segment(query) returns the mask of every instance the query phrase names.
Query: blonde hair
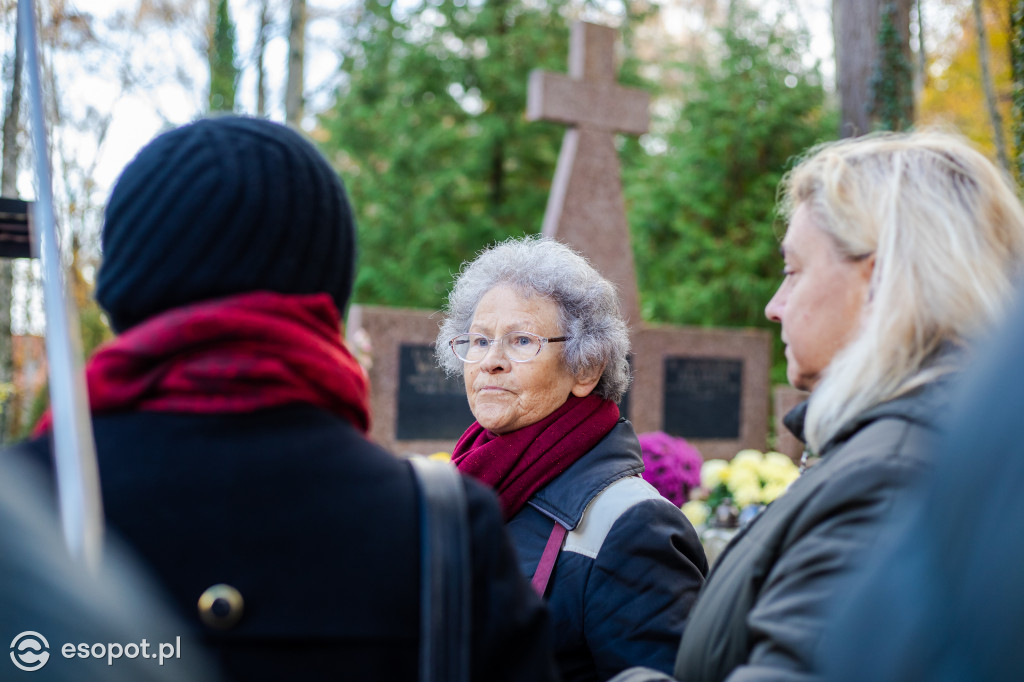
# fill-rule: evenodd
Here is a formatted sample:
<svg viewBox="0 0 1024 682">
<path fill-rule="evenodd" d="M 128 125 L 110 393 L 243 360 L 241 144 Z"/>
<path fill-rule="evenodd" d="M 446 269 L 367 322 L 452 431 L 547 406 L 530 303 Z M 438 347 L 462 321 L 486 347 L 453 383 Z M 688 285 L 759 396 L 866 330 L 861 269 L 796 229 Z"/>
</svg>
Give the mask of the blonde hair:
<svg viewBox="0 0 1024 682">
<path fill-rule="evenodd" d="M 869 293 L 856 338 L 834 357 L 812 395 L 805 425 L 808 447 L 816 453 L 852 418 L 874 406 L 904 394 L 956 368 L 931 361 L 939 348 L 948 344 L 962 346 L 997 322 L 1014 290 L 1014 281 L 1024 250 L 1024 211 L 1011 180 L 958 135 L 936 130 L 904 134 L 879 134 L 817 146 L 781 181 L 782 211 L 789 219 L 798 206 L 807 206 L 819 227 L 831 237 L 839 253 L 848 258 L 876 255 Z"/>
</svg>

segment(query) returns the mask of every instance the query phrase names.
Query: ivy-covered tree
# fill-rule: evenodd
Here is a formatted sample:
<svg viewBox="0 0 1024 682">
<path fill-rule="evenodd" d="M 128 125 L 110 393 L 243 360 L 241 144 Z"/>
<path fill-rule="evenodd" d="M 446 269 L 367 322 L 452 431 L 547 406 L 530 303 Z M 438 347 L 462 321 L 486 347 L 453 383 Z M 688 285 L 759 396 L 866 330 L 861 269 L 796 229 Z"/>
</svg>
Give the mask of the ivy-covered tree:
<svg viewBox="0 0 1024 682">
<path fill-rule="evenodd" d="M 236 43 L 235 28 L 228 11 L 228 0 L 219 0 L 217 4 L 215 24 L 208 55 L 210 71 L 210 84 L 208 106 L 211 112 L 221 111 L 228 112 L 233 111 L 235 106 L 235 96 L 239 73 L 236 62 L 235 47 Z"/>
<path fill-rule="evenodd" d="M 816 143 L 836 136 L 837 115 L 828 108 L 817 65 L 804 64 L 808 35 L 768 21 L 738 3 L 728 25 L 720 33 L 721 52 L 695 65 L 671 120 L 655 124 L 670 131 L 656 142 L 664 148 L 643 162 L 644 155 L 635 153 L 622 165 L 644 317 L 651 322 L 727 326 L 767 326 L 763 309 L 781 280 L 776 202 L 777 185 L 794 158 Z"/>
<path fill-rule="evenodd" d="M 899 31 L 897 19 L 898 6 L 893 2 L 886 2 L 881 9 L 881 21 L 878 39 L 878 62 L 870 82 L 870 113 L 877 129 L 896 131 L 907 130 L 913 123 L 914 97 L 913 68 L 905 52 L 906 41 Z"/>
<path fill-rule="evenodd" d="M 450 0 L 423 3 L 410 9 L 387 0 L 367 0 L 354 21 L 352 47 L 341 64 L 346 79 L 333 108 L 320 117 L 322 147 L 338 166 L 351 194 L 358 222 L 361 255 L 354 298 L 357 302 L 439 308 L 450 287 L 453 271 L 487 245 L 503 238 L 539 232 L 564 128 L 550 123 L 525 121 L 524 114 L 529 73 L 535 67 L 563 72 L 567 69 L 569 26 L 566 0 L 538 4 L 516 0 L 489 0 L 479 3 Z"/>
</svg>

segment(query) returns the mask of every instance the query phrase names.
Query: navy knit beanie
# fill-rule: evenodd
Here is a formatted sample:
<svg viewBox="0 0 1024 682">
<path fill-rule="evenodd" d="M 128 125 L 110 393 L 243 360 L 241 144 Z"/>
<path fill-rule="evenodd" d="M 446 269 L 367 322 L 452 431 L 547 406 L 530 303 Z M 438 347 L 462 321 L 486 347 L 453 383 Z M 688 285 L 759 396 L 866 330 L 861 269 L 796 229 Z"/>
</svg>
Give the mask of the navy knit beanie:
<svg viewBox="0 0 1024 682">
<path fill-rule="evenodd" d="M 343 316 L 352 290 L 355 253 L 355 225 L 343 185 L 325 158 L 301 135 L 288 127 L 257 118 L 229 116 L 199 120 L 156 137 L 123 170 L 107 203 L 102 239 L 103 256 L 95 297 L 119 333 L 167 309 L 210 299 L 259 290 L 290 294 L 330 293 Z"/>
</svg>

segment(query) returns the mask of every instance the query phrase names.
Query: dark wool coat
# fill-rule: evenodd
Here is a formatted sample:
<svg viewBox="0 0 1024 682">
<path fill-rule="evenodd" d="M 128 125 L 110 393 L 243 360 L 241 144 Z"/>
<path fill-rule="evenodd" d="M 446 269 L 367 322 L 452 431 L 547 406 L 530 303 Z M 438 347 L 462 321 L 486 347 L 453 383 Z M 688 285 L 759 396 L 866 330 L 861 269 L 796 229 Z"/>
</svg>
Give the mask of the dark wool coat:
<svg viewBox="0 0 1024 682">
<path fill-rule="evenodd" d="M 546 591 L 555 633 L 557 656 L 564 681 L 606 680 L 629 665 L 644 665 L 670 671 L 687 615 L 708 569 L 703 549 L 691 524 L 675 506 L 639 477 L 644 468 L 639 443 L 631 423 L 622 419 L 609 434 L 590 451 L 530 499 L 527 505 L 507 523 L 525 575 L 533 576 L 555 521 L 570 529 Z"/>
<path fill-rule="evenodd" d="M 944 380 L 927 385 L 909 395 L 872 408 L 850 422 L 822 450 L 822 458 L 790 486 L 789 490 L 736 535 L 715 563 L 705 587 L 693 609 L 681 643 L 674 677 L 687 681 L 809 680 L 819 678 L 815 668 L 822 633 L 835 615 L 830 610 L 849 573 L 868 557 L 893 520 L 891 512 L 908 487 L 925 473 L 933 453 L 935 431 L 947 407 L 950 381 Z M 802 419 L 795 422 L 797 435 L 802 437 Z M 793 416 L 802 415 L 802 406 Z"/>
<path fill-rule="evenodd" d="M 829 682 L 947 682 L 1020 680 L 1024 669 L 1024 579 L 1024 442 L 1020 436 L 1024 399 L 1024 294 L 1018 289 L 1016 310 L 992 339 L 979 345 L 958 389 L 952 416 L 935 457 L 934 474 L 922 480 L 899 509 L 900 521 L 879 543 L 863 572 L 853 575 L 842 591 L 843 609 L 823 638 L 822 667 Z"/>
<path fill-rule="evenodd" d="M 341 418 L 311 405 L 292 405 L 243 414 L 130 413 L 95 417 L 94 426 L 107 521 L 111 529 L 130 544 L 164 584 L 181 613 L 208 644 L 228 677 L 241 680 L 416 680 L 420 595 L 417 493 L 410 465 L 372 444 Z M 548 619 L 542 604 L 519 573 L 493 492 L 466 480 L 470 519 L 472 571 L 472 680 L 529 682 L 556 679 Z M 220 582 L 238 588 L 244 600 L 244 615 L 235 627 L 218 632 L 200 624 L 196 603 L 203 591 Z M 48 459 L 47 441 L 38 440 L 19 448 Z"/>
</svg>

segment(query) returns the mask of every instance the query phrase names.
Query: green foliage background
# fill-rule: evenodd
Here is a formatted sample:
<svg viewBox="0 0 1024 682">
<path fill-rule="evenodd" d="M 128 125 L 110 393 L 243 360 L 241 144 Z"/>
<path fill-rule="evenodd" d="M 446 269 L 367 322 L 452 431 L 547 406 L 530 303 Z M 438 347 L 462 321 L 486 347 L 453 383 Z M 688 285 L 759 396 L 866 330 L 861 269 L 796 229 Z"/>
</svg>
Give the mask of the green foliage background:
<svg viewBox="0 0 1024 682">
<path fill-rule="evenodd" d="M 454 270 L 486 245 L 502 238 L 538 232 L 563 130 L 557 125 L 527 122 L 523 115 L 529 71 L 533 68 L 564 69 L 568 47 L 567 23 L 558 12 L 566 3 L 556 1 L 534 10 L 526 10 L 522 3 L 506 0 L 471 6 L 452 0 L 422 4 L 405 17 L 389 2 L 368 1 L 358 27 L 359 42 L 341 64 L 349 80 L 339 93 L 336 107 L 320 118 L 327 137 L 323 146 L 337 164 L 351 194 L 358 219 L 361 257 L 354 300 L 366 303 L 438 308 L 446 296 Z"/>
<path fill-rule="evenodd" d="M 838 128 L 836 111 L 828 106 L 817 66 L 802 63 L 808 37 L 777 22 L 761 21 L 753 11 L 738 6 L 719 34 L 718 49 L 703 58 L 675 65 L 687 78 L 672 115 L 662 122 L 665 149 L 657 154 L 643 154 L 636 143 L 622 166 L 644 315 L 651 322 L 714 326 L 777 326 L 765 319 L 764 308 L 781 280 L 779 242 L 785 228 L 776 215 L 776 191 L 785 171 L 810 147 L 831 137 Z M 785 365 L 777 334 L 772 381 L 785 384 Z"/>
<path fill-rule="evenodd" d="M 401 15 L 391 2 L 367 1 L 357 27 L 358 45 L 344 59 L 345 84 L 337 94 L 337 105 L 321 117 L 322 147 L 336 164 L 351 194 L 358 221 L 361 253 L 355 300 L 364 303 L 436 309 L 442 306 L 458 266 L 495 240 L 539 231 L 564 129 L 561 125 L 525 121 L 526 88 L 530 69 L 566 72 L 571 14 L 580 6 L 556 1 L 541 6 L 516 0 L 496 0 L 470 5 L 460 0 L 435 0 Z M 701 58 L 646 68 L 633 46 L 635 30 L 655 10 L 635 5 L 621 28 L 626 48 L 619 81 L 651 90 L 659 112 L 646 139 L 620 138 L 624 184 L 645 319 L 651 322 L 730 326 L 768 325 L 762 311 L 781 278 L 774 204 L 777 183 L 793 158 L 838 128 L 826 100 L 817 66 L 802 63 L 809 37 L 777 20 L 766 20 L 736 1 L 728 22 Z"/>
<path fill-rule="evenodd" d="M 623 166 L 645 318 L 652 321 L 700 325 L 746 326 L 763 324 L 763 309 L 780 281 L 779 239 L 784 226 L 777 224 L 775 208 L 776 190 L 783 173 L 802 152 L 831 135 L 836 120 L 827 108 L 816 67 L 805 67 L 800 60 L 804 38 L 745 12 L 737 14 L 721 32 L 720 52 L 699 62 L 677 65 L 692 76 L 663 137 L 668 148 L 655 155 L 632 154 Z"/>
</svg>

